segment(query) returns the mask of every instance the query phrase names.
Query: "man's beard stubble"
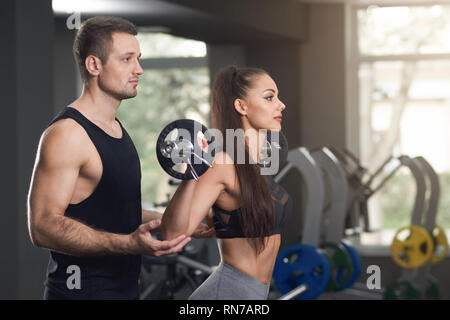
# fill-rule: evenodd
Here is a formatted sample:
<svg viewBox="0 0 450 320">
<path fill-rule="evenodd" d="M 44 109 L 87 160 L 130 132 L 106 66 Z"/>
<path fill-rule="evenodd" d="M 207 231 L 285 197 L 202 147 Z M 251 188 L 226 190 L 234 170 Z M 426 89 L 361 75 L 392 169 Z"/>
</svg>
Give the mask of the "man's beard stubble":
<svg viewBox="0 0 450 320">
<path fill-rule="evenodd" d="M 128 90 L 125 88 L 123 90 L 119 91 L 107 86 L 102 80 L 100 76 L 98 80 L 98 85 L 101 90 L 118 100 L 124 100 L 128 99 L 133 98 L 137 95 L 137 91 L 136 89 L 132 89 Z"/>
</svg>

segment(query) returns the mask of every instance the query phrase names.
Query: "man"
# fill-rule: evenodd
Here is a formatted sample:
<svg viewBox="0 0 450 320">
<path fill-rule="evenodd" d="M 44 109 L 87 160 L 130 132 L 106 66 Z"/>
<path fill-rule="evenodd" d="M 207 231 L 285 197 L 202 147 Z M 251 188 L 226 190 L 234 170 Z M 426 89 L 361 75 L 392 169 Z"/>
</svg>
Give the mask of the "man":
<svg viewBox="0 0 450 320">
<path fill-rule="evenodd" d="M 74 43 L 74 53 L 84 84 L 82 95 L 62 111 L 50 124 L 41 137 L 28 195 L 28 224 L 31 240 L 35 246 L 51 249 L 44 298 L 49 299 L 138 299 L 138 280 L 142 255 L 160 256 L 179 252 L 190 239 L 182 235 L 171 241 L 160 241 L 153 239 L 150 232 L 159 227 L 161 214 L 141 209 L 141 173 L 138 155 L 130 137 L 115 116 L 122 100 L 137 96 L 138 77 L 143 73 L 139 60 L 141 55 L 135 26 L 127 20 L 113 17 L 95 17 L 85 21 L 76 36 Z M 209 236 L 212 231 L 202 224 L 198 229 L 197 236 Z"/>
</svg>

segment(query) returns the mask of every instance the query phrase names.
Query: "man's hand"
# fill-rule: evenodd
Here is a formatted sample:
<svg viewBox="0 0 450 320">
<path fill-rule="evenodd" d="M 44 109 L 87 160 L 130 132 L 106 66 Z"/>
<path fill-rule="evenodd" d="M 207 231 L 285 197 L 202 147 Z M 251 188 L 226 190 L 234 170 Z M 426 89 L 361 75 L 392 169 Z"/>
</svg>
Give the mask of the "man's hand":
<svg viewBox="0 0 450 320">
<path fill-rule="evenodd" d="M 150 256 L 154 256 L 156 257 L 173 254 L 182 251 L 182 248 L 192 239 L 189 237 L 184 236 L 186 235 L 181 235 L 176 238 L 169 241 L 160 241 L 152 238 L 150 231 L 156 229 L 160 226 L 161 220 L 154 220 L 141 225 L 137 230 L 130 235 L 131 243 L 131 251 L 136 254 L 140 254 Z"/>
<path fill-rule="evenodd" d="M 192 237 L 197 238 L 209 238 L 214 237 L 216 233 L 214 228 L 207 225 L 208 224 L 201 223 L 196 229 L 192 235 Z"/>
</svg>

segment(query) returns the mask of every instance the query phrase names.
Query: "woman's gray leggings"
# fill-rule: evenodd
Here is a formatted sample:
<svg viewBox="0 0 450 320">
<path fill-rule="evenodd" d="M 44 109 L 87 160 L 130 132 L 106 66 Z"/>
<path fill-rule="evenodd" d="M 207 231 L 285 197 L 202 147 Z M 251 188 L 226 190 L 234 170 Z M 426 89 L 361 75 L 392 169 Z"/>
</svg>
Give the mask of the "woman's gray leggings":
<svg viewBox="0 0 450 320">
<path fill-rule="evenodd" d="M 221 262 L 217 269 L 194 291 L 188 299 L 191 300 L 266 300 L 269 292 L 270 284 L 264 284 L 244 272 L 240 271 L 229 265 Z"/>
</svg>

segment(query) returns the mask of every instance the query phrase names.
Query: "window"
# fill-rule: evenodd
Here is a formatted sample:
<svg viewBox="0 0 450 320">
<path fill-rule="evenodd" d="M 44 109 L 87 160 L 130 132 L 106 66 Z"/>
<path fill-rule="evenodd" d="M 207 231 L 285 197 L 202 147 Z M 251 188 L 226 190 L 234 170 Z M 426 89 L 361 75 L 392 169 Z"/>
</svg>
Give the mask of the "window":
<svg viewBox="0 0 450 320">
<path fill-rule="evenodd" d="M 188 39 L 180 38 L 165 34 L 153 33 L 139 33 L 137 37 L 139 41 L 142 53 L 141 64 L 145 73 L 139 78 L 138 95 L 134 98 L 122 101 L 118 113 L 118 117 L 123 123 L 134 142 L 140 157 L 142 174 L 142 196 L 143 208 L 152 209 L 155 203 L 160 203 L 166 201 L 176 189 L 168 184 L 170 178 L 159 165 L 155 151 L 156 141 L 161 130 L 171 121 L 182 118 L 190 118 L 209 126 L 209 72 L 206 61 L 207 52 L 205 43 Z"/>
<path fill-rule="evenodd" d="M 352 9 L 353 33 L 353 50 L 351 54 L 355 61 L 353 72 L 358 83 L 357 90 L 358 100 L 357 105 L 358 123 L 357 130 L 359 155 L 364 166 L 372 173 L 391 155 L 398 156 L 404 154 L 411 157 L 422 156 L 430 163 L 439 176 L 441 189 L 438 214 L 436 223 L 445 228 L 450 229 L 450 128 L 448 124 L 450 120 L 450 6 L 442 5 L 431 6 L 409 6 L 387 7 L 371 6 L 363 7 L 359 6 Z M 376 193 L 369 200 L 369 214 L 372 227 L 381 231 L 369 234 L 365 233 L 361 235 L 361 244 L 370 245 L 389 245 L 397 228 L 410 225 L 415 195 L 415 182 L 408 168 L 402 168 Z M 379 176 L 388 175 L 392 168 L 386 167 Z"/>
</svg>

